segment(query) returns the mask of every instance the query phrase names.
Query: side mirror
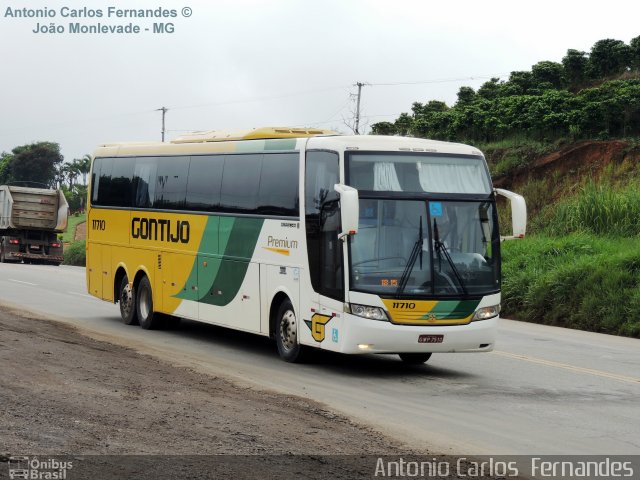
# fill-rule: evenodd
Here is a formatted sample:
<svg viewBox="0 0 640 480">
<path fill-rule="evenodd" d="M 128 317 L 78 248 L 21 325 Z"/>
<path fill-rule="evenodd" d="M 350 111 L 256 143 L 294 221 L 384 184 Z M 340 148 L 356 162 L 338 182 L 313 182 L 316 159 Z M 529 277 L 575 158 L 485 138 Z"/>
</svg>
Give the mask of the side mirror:
<svg viewBox="0 0 640 480">
<path fill-rule="evenodd" d="M 494 189 L 495 193 L 508 199 L 511 205 L 512 223 L 512 236 L 501 236 L 501 240 L 505 240 L 520 239 L 525 237 L 527 220 L 526 203 L 523 196 L 507 190 L 497 188 Z"/>
<path fill-rule="evenodd" d="M 334 190 L 340 195 L 341 215 L 341 225 L 342 231 L 337 237 L 344 240 L 349 235 L 353 235 L 358 232 L 359 216 L 359 202 L 358 191 L 351 187 L 341 184 L 334 184 Z"/>
</svg>

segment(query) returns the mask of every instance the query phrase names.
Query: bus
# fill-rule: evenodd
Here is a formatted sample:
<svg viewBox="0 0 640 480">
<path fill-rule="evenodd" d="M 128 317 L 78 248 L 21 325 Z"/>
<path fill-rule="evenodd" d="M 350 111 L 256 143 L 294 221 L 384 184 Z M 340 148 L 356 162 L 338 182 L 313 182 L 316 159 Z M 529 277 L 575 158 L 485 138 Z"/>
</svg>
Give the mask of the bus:
<svg viewBox="0 0 640 480">
<path fill-rule="evenodd" d="M 312 348 L 344 353 L 396 354 L 408 364 L 426 363 L 432 353 L 492 351 L 500 309 L 500 240 L 495 196 L 504 195 L 511 204 L 512 238 L 524 237 L 526 226 L 526 206 L 522 196 L 493 187 L 483 154 L 473 146 L 415 138 L 340 134 L 314 129 L 264 128 L 243 131 L 206 131 L 185 135 L 166 143 L 101 144 L 93 156 L 88 196 L 86 257 L 88 293 L 119 305 L 122 321 L 149 329 L 159 328 L 178 317 L 271 337 L 284 361 L 300 362 Z"/>
</svg>

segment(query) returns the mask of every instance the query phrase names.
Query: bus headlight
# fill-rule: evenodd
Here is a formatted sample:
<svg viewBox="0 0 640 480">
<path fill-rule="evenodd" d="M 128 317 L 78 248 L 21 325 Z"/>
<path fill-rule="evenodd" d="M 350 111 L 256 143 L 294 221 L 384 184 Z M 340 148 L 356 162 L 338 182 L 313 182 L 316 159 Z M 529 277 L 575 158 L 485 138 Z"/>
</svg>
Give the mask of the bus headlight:
<svg viewBox="0 0 640 480">
<path fill-rule="evenodd" d="M 498 316 L 500 312 L 500 305 L 493 305 L 495 306 L 484 307 L 477 310 L 473 316 L 472 321 L 485 320 Z"/>
<path fill-rule="evenodd" d="M 345 311 L 364 318 L 383 321 L 388 321 L 388 317 L 383 309 L 379 307 L 368 306 L 356 304 L 347 304 L 349 308 L 345 308 Z"/>
</svg>

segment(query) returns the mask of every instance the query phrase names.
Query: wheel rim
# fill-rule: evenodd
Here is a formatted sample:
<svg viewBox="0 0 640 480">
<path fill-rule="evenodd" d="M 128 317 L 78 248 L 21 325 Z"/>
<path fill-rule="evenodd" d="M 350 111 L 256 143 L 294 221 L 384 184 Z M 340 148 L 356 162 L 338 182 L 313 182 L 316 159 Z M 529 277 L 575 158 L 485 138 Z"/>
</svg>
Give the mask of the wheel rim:
<svg viewBox="0 0 640 480">
<path fill-rule="evenodd" d="M 133 297 L 132 290 L 129 284 L 127 283 L 121 292 L 121 297 L 120 299 L 122 311 L 125 317 L 129 317 L 133 310 Z"/>
<path fill-rule="evenodd" d="M 289 351 L 296 347 L 297 341 L 297 337 L 296 318 L 294 312 L 291 310 L 287 310 L 283 315 L 280 322 L 280 336 L 282 345 L 285 351 Z"/>
<path fill-rule="evenodd" d="M 148 288 L 143 288 L 140 293 L 139 306 L 142 319 L 148 318 L 150 311 L 150 297 Z"/>
</svg>

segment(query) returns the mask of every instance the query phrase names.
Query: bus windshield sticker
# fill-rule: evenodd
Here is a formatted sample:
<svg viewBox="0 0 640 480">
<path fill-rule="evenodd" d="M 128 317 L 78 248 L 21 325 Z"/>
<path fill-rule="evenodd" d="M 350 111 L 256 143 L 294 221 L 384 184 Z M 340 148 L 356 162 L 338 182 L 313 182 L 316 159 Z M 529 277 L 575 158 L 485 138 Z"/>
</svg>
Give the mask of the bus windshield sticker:
<svg viewBox="0 0 640 480">
<path fill-rule="evenodd" d="M 442 211 L 442 203 L 440 202 L 431 202 L 429 203 L 430 207 L 430 213 L 432 217 L 441 217 L 443 212 Z"/>
</svg>

